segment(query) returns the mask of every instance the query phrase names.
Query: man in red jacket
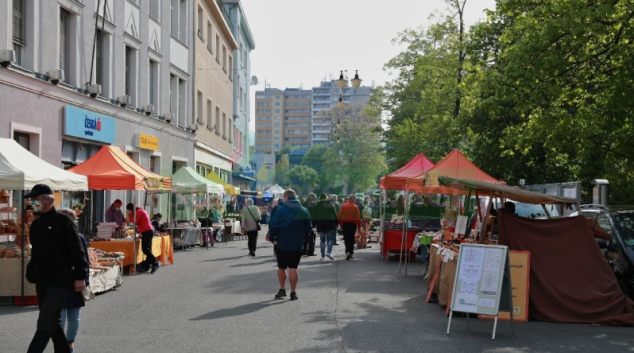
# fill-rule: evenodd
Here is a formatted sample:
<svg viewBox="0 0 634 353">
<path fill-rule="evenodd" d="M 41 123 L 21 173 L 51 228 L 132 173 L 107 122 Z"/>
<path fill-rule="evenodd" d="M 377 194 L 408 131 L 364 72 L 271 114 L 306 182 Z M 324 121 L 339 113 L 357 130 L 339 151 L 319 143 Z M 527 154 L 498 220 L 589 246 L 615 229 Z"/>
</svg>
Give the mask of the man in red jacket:
<svg viewBox="0 0 634 353">
<path fill-rule="evenodd" d="M 346 260 L 351 260 L 353 257 L 356 231 L 361 228 L 361 220 L 359 208 L 355 204 L 356 199 L 355 195 L 351 195 L 346 203 L 342 204 L 338 214 L 338 223 L 342 226 L 346 253 L 347 255 Z"/>
<path fill-rule="evenodd" d="M 146 255 L 146 259 L 137 265 L 137 270 L 140 272 L 147 272 L 149 269 L 152 274 L 158 270 L 159 262 L 153 254 L 152 251 L 152 242 L 154 234 L 154 230 L 150 222 L 149 216 L 145 210 L 139 207 L 135 207 L 133 203 L 128 203 L 126 207 L 129 219 L 131 222 L 136 220 L 136 226 L 137 230 L 141 235 L 141 250 Z M 133 214 L 133 210 L 136 210 L 135 214 Z"/>
</svg>

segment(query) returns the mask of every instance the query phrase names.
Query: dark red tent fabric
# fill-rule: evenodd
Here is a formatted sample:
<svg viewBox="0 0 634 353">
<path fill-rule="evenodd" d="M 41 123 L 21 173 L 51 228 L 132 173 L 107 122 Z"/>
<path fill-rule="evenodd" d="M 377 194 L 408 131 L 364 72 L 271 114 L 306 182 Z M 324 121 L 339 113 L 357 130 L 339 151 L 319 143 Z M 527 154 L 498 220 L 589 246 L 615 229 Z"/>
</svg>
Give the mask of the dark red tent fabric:
<svg viewBox="0 0 634 353">
<path fill-rule="evenodd" d="M 398 170 L 380 179 L 380 189 L 395 190 L 405 190 L 407 179 L 424 174 L 429 170 L 433 168 L 434 164 L 422 153 L 420 153 L 404 166 Z M 409 187 L 410 191 L 421 191 L 417 189 L 422 189 L 422 185 L 410 185 Z"/>
<path fill-rule="evenodd" d="M 618 284 L 615 276 L 604 258 L 585 219 L 582 216 L 547 220 L 534 220 L 500 212 L 498 216 L 499 244 L 509 246 L 510 250 L 531 251 L 531 262 L 529 302 L 529 314 L 536 320 L 551 322 L 588 323 L 596 325 L 623 326 L 634 326 L 634 303 L 624 295 Z"/>
</svg>

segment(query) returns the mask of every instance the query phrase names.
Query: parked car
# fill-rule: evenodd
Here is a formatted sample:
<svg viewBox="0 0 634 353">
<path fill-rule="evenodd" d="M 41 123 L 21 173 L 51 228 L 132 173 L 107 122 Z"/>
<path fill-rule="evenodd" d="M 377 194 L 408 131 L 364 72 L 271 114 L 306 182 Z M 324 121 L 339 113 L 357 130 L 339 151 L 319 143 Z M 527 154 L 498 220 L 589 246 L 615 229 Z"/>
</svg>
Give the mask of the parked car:
<svg viewBox="0 0 634 353">
<path fill-rule="evenodd" d="M 593 219 L 592 226 L 598 225 L 603 230 L 611 235 L 611 240 L 607 241 L 602 239 L 597 239 L 597 242 L 614 273 L 625 295 L 634 299 L 634 206 L 612 206 L 608 207 L 601 205 L 589 204 L 580 206 L 580 209 L 570 214 L 571 217 L 579 215 L 579 210 L 584 217 Z"/>
</svg>

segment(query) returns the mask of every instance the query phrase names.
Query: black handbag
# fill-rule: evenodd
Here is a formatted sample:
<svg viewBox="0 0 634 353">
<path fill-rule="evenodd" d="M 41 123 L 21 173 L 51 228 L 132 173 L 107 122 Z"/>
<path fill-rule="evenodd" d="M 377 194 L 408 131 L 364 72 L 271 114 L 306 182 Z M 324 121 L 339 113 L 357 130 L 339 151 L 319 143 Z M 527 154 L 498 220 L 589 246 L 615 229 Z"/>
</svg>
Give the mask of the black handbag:
<svg viewBox="0 0 634 353">
<path fill-rule="evenodd" d="M 261 230 L 261 226 L 258 220 L 256 220 L 252 213 L 248 207 L 248 206 L 246 207 L 247 211 L 251 214 L 251 216 L 256 223 L 257 227 L 257 231 L 260 231 Z"/>
</svg>

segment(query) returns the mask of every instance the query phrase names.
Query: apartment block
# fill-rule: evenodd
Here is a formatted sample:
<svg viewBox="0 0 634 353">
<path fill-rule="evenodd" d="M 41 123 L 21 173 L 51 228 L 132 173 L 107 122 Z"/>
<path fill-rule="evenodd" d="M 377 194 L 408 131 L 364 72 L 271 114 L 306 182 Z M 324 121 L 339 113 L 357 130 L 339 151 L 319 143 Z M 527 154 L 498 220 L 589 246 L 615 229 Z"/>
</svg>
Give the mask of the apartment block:
<svg viewBox="0 0 634 353">
<path fill-rule="evenodd" d="M 311 145 L 311 117 L 312 91 L 295 88 L 288 88 L 284 90 L 273 88 L 266 88 L 265 91 L 256 91 L 256 138 L 255 145 L 256 153 L 266 153 L 270 154 L 279 152 L 284 145 L 291 145 L 298 149 L 309 149 Z"/>
<path fill-rule="evenodd" d="M 321 144 L 328 145 L 333 122 L 319 118 L 323 111 L 336 107 L 341 97 L 344 104 L 367 104 L 371 96 L 375 92 L 375 87 L 363 86 L 356 88 L 347 86 L 342 89 L 339 88 L 336 80 L 323 80 L 318 87 L 312 87 L 312 144 L 315 145 Z"/>
</svg>

